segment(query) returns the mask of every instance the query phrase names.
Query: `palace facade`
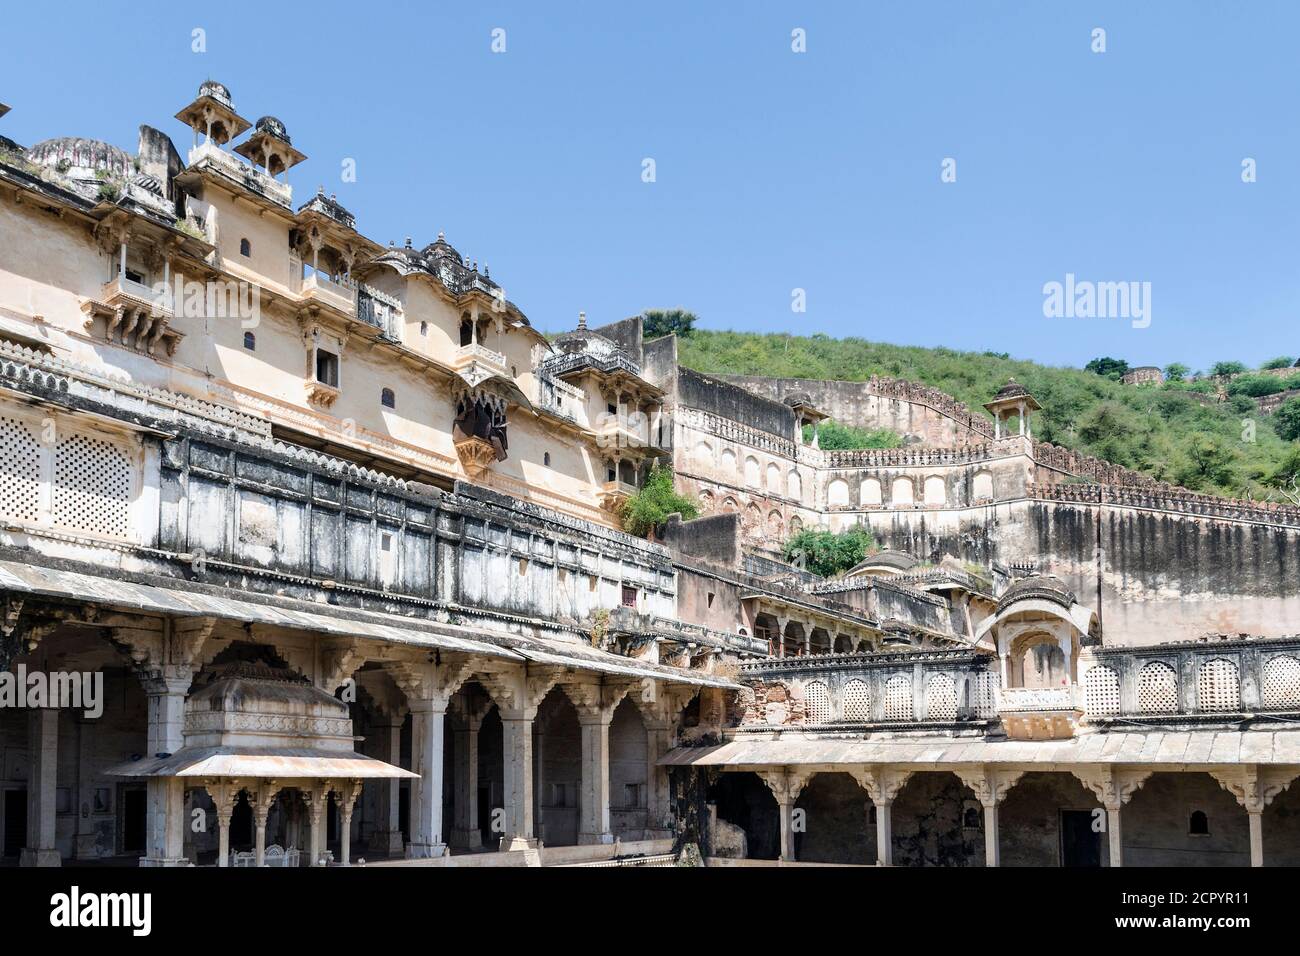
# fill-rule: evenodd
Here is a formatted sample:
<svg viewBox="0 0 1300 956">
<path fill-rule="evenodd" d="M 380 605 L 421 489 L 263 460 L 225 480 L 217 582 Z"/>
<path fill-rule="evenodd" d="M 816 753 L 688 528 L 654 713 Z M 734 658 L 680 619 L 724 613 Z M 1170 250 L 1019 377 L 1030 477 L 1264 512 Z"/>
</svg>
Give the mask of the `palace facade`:
<svg viewBox="0 0 1300 956">
<path fill-rule="evenodd" d="M 675 861 L 689 845 L 711 865 L 822 862 L 936 865 L 1300 862 L 1300 730 L 1300 510 L 1197 495 L 1033 439 L 1034 395 L 1011 381 L 978 414 L 924 385 L 884 380 L 851 383 L 709 378 L 679 365 L 673 336 L 645 342 L 639 317 L 544 337 L 488 271 L 446 241 L 382 245 L 360 233 L 354 214 L 324 191 L 296 204 L 284 173 L 307 159 L 278 118 L 244 119 L 227 88 L 209 80 L 175 118 L 192 133 L 184 158 L 167 133 L 142 125 L 135 155 L 97 140 L 54 138 L 27 147 L 0 137 L 0 678 L 0 861 L 31 866 L 110 861 L 131 865 L 642 865 Z M 868 526 L 884 547 L 846 575 L 826 581 L 787 561 L 781 545 L 800 528 Z M 661 465 L 703 506 L 696 520 L 671 519 L 648 541 L 621 531 L 620 509 Z M 899 431 L 902 449 L 822 451 L 816 428 L 825 419 Z M 73 706 L 55 691 L 86 690 Z"/>
</svg>

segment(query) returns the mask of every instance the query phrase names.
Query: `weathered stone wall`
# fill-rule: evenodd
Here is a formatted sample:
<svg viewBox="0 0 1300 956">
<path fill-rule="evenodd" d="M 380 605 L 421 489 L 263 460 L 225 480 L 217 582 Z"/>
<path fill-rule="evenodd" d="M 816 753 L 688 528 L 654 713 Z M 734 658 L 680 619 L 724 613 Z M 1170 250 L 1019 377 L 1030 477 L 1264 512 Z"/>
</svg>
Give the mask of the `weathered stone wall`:
<svg viewBox="0 0 1300 956">
<path fill-rule="evenodd" d="M 874 864 L 877 858 L 874 812 L 866 793 L 854 778 L 846 773 L 821 773 L 813 777 L 804 788 L 796 804 L 796 809 L 804 811 L 804 831 L 795 835 L 796 859 L 800 861 L 842 864 Z"/>
</svg>

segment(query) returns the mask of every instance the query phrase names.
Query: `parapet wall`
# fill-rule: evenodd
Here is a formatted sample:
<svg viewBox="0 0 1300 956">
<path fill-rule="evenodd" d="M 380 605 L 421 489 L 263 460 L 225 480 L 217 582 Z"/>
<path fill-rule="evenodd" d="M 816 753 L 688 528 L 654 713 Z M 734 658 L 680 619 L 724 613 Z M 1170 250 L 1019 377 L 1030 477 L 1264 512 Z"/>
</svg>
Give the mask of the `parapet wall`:
<svg viewBox="0 0 1300 956">
<path fill-rule="evenodd" d="M 794 391 L 808 394 L 814 406 L 842 424 L 865 428 L 887 428 L 927 446 L 949 447 L 990 440 L 994 435 L 993 423 L 986 416 L 974 413 L 964 404 L 940 390 L 915 382 L 877 377 L 857 382 L 770 378 L 762 376 L 720 375 L 716 377 L 778 402 Z"/>
</svg>

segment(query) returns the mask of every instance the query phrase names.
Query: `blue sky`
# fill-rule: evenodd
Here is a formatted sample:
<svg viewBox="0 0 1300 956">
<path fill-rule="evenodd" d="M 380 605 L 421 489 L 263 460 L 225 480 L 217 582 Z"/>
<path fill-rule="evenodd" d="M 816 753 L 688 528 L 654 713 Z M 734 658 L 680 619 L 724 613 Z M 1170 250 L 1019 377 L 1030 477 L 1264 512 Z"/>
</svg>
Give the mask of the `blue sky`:
<svg viewBox="0 0 1300 956">
<path fill-rule="evenodd" d="M 64 134 L 102 138 L 133 151 L 139 123 L 164 129 L 184 151 L 191 134 L 172 117 L 208 76 L 228 84 L 243 116 L 279 115 L 309 160 L 289 174 L 300 202 L 322 184 L 352 210 L 368 236 L 424 245 L 441 229 L 463 254 L 484 263 L 540 329 L 566 329 L 583 309 L 596 324 L 655 307 L 685 306 L 700 314 L 703 327 L 850 335 L 899 343 L 1000 351 L 1055 364 L 1078 365 L 1105 353 L 1139 364 L 1187 364 L 1299 354 L 1300 212 L 1300 74 L 1294 55 L 1300 3 L 845 2 L 533 3 L 221 6 L 64 4 L 7 9 L 0 100 L 13 107 L 0 132 L 25 144 Z M 1069 273 L 1082 280 L 1151 282 L 1151 325 L 1141 330 L 1125 319 L 1044 318 L 1042 286 Z M 957 182 L 941 183 L 941 162 L 956 159 Z M 356 159 L 357 182 L 341 182 L 343 159 Z M 794 28 L 806 30 L 807 53 L 790 50 Z M 807 312 L 791 312 L 794 288 L 806 289 Z M 191 52 L 193 29 L 205 29 L 207 53 Z M 1256 160 L 1258 181 L 1243 184 L 1240 164 Z M 506 52 L 491 52 L 493 28 L 505 29 Z M 1106 53 L 1090 50 L 1096 27 L 1106 30 Z M 655 160 L 656 182 L 642 182 L 643 159 Z"/>
</svg>

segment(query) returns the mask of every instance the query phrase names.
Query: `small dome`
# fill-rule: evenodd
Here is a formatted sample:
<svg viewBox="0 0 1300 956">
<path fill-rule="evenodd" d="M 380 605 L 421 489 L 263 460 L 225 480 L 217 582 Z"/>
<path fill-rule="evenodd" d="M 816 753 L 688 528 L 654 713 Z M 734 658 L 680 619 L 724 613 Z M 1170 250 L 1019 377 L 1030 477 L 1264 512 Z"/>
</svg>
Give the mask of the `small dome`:
<svg viewBox="0 0 1300 956">
<path fill-rule="evenodd" d="M 439 233 L 437 239 L 423 248 L 422 253 L 427 259 L 453 258 L 459 264 L 462 260 L 461 255 L 451 244 L 447 242 L 443 234 Z"/>
<path fill-rule="evenodd" d="M 1044 599 L 1052 601 L 1067 609 L 1076 602 L 1076 596 L 1061 580 L 1053 575 L 1040 575 L 1031 576 L 1015 581 L 999 598 L 996 612 L 1000 613 L 1012 604 L 1025 599 Z"/>
<path fill-rule="evenodd" d="M 788 394 L 782 399 L 783 403 L 791 407 L 806 406 L 814 406 L 810 393 L 797 391 Z"/>
<path fill-rule="evenodd" d="M 216 81 L 208 80 L 200 85 L 198 97 L 208 96 L 216 100 L 232 110 L 234 109 L 230 92 L 226 86 Z"/>
<path fill-rule="evenodd" d="M 995 395 L 995 400 L 1000 400 L 1008 398 L 1012 398 L 1021 397 L 1029 394 L 1028 389 L 1011 378 Z"/>
<path fill-rule="evenodd" d="M 77 137 L 61 137 L 43 141 L 32 146 L 26 157 L 31 163 L 69 173 L 80 179 L 88 173 L 102 172 L 117 179 L 124 180 L 134 175 L 134 161 L 130 154 L 116 146 L 100 141 Z M 81 171 L 82 176 L 77 176 L 77 171 Z"/>
<path fill-rule="evenodd" d="M 283 122 L 276 117 L 267 115 L 258 119 L 255 124 L 255 131 L 260 132 L 265 132 L 287 144 L 291 144 L 291 140 Z"/>
</svg>

